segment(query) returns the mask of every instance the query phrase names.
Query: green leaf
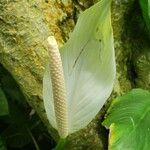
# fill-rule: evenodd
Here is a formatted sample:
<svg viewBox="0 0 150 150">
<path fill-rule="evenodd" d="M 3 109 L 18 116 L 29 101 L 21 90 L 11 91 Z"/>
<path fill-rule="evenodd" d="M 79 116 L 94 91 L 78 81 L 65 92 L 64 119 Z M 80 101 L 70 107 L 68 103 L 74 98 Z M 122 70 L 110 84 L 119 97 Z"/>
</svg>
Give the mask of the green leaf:
<svg viewBox="0 0 150 150">
<path fill-rule="evenodd" d="M 0 150 L 7 150 L 5 146 L 1 137 L 0 135 Z"/>
<path fill-rule="evenodd" d="M 0 116 L 7 115 L 8 115 L 9 111 L 8 110 L 8 105 L 7 100 L 4 93 L 2 89 L 0 87 Z"/>
<path fill-rule="evenodd" d="M 109 150 L 149 150 L 150 148 L 150 92 L 140 89 L 135 89 L 123 96 L 116 98 L 112 103 L 112 104 L 107 113 L 107 116 L 103 123 L 103 125 L 109 128 L 110 129 L 109 142 Z"/>
<path fill-rule="evenodd" d="M 150 0 L 139 0 L 142 11 L 144 19 L 146 23 L 147 27 L 150 33 Z"/>
<path fill-rule="evenodd" d="M 67 96 L 67 100 L 68 124 L 68 132 L 69 134 L 79 130 L 79 129 L 83 128 L 92 120 L 102 107 L 112 92 L 116 69 L 114 52 L 113 35 L 111 24 L 111 14 L 110 10 L 111 6 L 111 0 L 102 0 L 96 4 L 82 13 L 79 18 L 75 28 L 69 39 L 65 45 L 61 49 L 61 55 L 63 66 Z M 56 116 L 55 117 L 54 103 L 53 98 L 51 81 L 49 68 L 47 68 L 44 77 L 43 86 L 43 90 L 44 104 L 48 118 L 52 126 L 57 129 L 56 118 L 61 118 Z"/>
<path fill-rule="evenodd" d="M 31 138 L 28 132 L 27 128 L 23 127 L 25 126 L 21 127 L 23 126 L 18 127 L 14 125 L 11 126 L 4 131 L 6 132 L 3 132 L 3 136 L 5 140 L 7 145 L 12 148 L 21 148 L 25 146 L 31 142 Z"/>
<path fill-rule="evenodd" d="M 10 105 L 10 113 L 8 117 L 9 122 L 9 126 L 2 132 L 2 136 L 5 140 L 7 145 L 12 148 L 21 148 L 25 146 L 30 143 L 31 143 L 31 138 L 29 133 L 28 130 L 31 121 L 27 113 L 28 112 L 24 112 L 25 110 L 22 106 L 22 105 L 15 103 L 11 102 Z"/>
</svg>

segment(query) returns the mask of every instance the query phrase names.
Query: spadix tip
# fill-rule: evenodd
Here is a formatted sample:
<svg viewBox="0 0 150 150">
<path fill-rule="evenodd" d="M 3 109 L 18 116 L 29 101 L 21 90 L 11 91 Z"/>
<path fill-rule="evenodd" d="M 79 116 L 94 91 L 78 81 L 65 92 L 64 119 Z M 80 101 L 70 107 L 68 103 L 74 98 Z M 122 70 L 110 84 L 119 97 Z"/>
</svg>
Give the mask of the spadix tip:
<svg viewBox="0 0 150 150">
<path fill-rule="evenodd" d="M 54 36 L 49 36 L 47 40 L 48 42 L 48 47 L 54 49 L 58 48 L 58 45 L 56 40 Z"/>
</svg>

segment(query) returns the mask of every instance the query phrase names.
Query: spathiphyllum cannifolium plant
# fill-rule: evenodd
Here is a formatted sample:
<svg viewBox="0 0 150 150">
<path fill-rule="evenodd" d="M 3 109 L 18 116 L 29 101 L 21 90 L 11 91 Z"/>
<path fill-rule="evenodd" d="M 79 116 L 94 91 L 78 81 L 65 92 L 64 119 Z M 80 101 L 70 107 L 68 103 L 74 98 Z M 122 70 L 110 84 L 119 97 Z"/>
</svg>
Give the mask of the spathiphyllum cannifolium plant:
<svg viewBox="0 0 150 150">
<path fill-rule="evenodd" d="M 111 24 L 111 15 L 110 10 L 111 4 L 111 0 L 102 0 L 93 6 L 82 13 L 79 18 L 75 28 L 68 41 L 59 51 L 55 38 L 51 35 L 48 39 L 48 43 L 49 63 L 46 68 L 43 81 L 43 90 L 44 104 L 47 116 L 51 125 L 57 130 L 61 138 L 66 138 L 70 134 L 75 132 L 83 128 L 89 124 L 102 107 L 110 95 L 112 91 L 115 78 L 115 71 L 116 73 L 114 51 L 113 36 Z"/>
</svg>

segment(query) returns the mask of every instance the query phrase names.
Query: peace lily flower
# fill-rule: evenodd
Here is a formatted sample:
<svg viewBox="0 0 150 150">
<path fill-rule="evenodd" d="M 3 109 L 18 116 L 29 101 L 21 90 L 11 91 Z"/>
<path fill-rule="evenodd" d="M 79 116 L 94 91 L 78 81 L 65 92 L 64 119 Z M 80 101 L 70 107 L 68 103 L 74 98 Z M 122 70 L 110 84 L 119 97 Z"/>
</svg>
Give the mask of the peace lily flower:
<svg viewBox="0 0 150 150">
<path fill-rule="evenodd" d="M 112 91 L 116 72 L 114 51 L 113 36 L 111 24 L 111 16 L 110 12 L 111 0 L 102 0 L 90 8 L 83 12 L 78 21 L 73 33 L 68 41 L 59 52 L 58 46 L 56 41 L 54 37 L 52 36 L 48 38 L 49 63 L 47 67 L 44 75 L 43 84 L 43 90 L 44 104 L 47 116 L 49 121 L 54 128 L 57 129 L 59 134 L 61 138 L 66 138 L 70 134 L 75 132 L 85 127 L 92 120 L 102 107 L 110 95 Z"/>
</svg>

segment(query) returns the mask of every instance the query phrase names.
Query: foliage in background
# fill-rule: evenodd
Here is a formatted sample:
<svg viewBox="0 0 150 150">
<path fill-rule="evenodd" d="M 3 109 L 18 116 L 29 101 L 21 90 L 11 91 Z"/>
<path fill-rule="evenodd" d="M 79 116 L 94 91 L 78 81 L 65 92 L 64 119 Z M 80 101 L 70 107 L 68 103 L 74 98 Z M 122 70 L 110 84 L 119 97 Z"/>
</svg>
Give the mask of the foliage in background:
<svg viewBox="0 0 150 150">
<path fill-rule="evenodd" d="M 106 119 L 104 120 L 103 125 L 110 129 L 109 138 L 109 150 L 149 150 L 150 146 L 150 92 L 140 89 L 135 89 L 130 92 L 126 94 L 123 96 L 116 98 L 112 103 L 107 113 Z"/>
<path fill-rule="evenodd" d="M 54 141 L 51 138 L 47 132 L 46 128 L 45 128 L 40 119 L 35 113 L 31 115 L 31 111 L 33 111 L 28 105 L 25 101 L 25 98 L 21 92 L 18 86 L 14 80 L 8 72 L 0 65 L 0 73 L 1 71 L 0 78 L 0 150 L 13 149 L 13 150 L 18 149 L 27 150 L 25 149 L 31 150 L 35 149 L 38 150 L 38 149 L 42 150 L 47 150 L 55 145 Z M 44 147 L 46 143 L 47 147 Z"/>
<path fill-rule="evenodd" d="M 9 111 L 8 110 L 8 105 L 6 97 L 2 89 L 1 88 L 0 86 L 0 117 L 6 115 L 8 115 Z M 3 140 L 1 136 L 0 137 L 0 150 L 6 150 L 6 148 Z"/>
<path fill-rule="evenodd" d="M 9 111 L 8 110 L 8 105 L 6 97 L 2 89 L 1 88 L 0 86 L 0 116 L 8 115 Z"/>
<path fill-rule="evenodd" d="M 7 150 L 3 142 L 3 140 L 1 136 L 0 137 L 0 150 Z"/>
<path fill-rule="evenodd" d="M 150 1 L 148 0 L 139 0 L 142 11 L 144 19 L 146 23 L 147 27 L 149 31 L 149 35 L 150 33 Z"/>
</svg>

